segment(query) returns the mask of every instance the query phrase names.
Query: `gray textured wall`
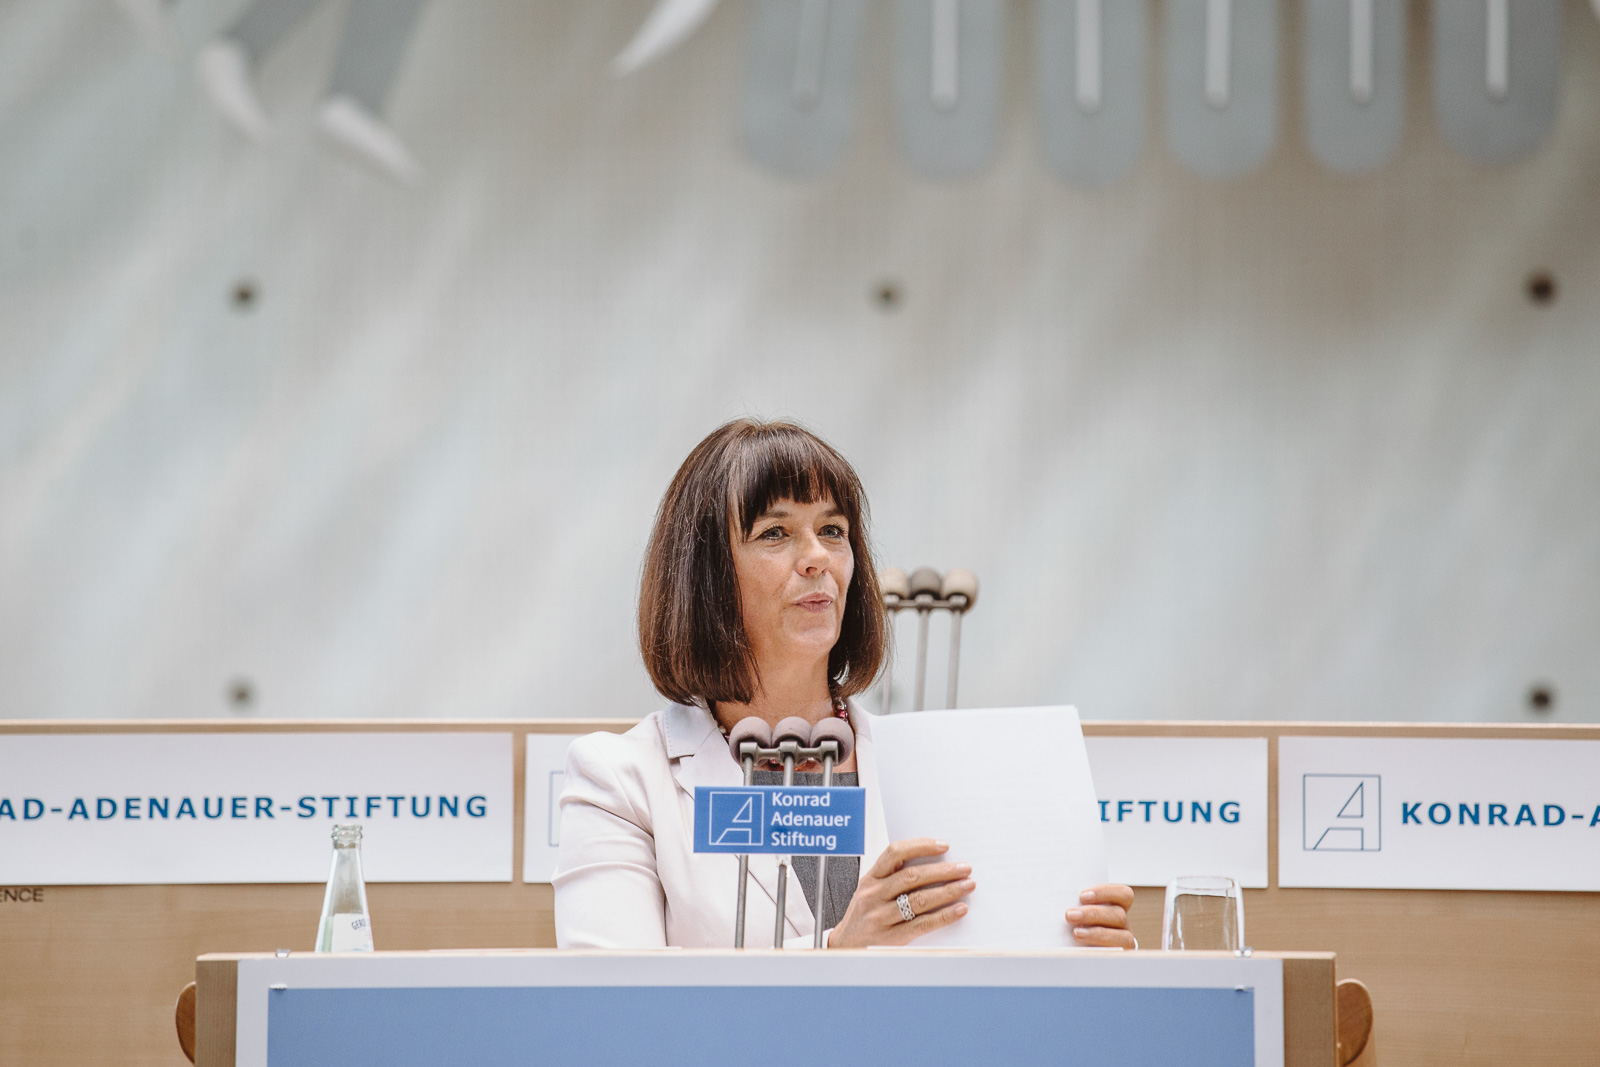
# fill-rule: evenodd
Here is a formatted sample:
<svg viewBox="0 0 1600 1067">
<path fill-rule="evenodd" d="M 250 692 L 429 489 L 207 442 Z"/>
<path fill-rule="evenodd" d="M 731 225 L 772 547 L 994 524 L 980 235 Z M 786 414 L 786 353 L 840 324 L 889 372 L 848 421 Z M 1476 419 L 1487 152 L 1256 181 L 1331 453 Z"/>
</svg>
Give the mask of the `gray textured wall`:
<svg viewBox="0 0 1600 1067">
<path fill-rule="evenodd" d="M 731 0 L 681 53 L 620 84 L 604 68 L 644 15 L 647 0 L 435 0 L 393 100 L 394 121 L 431 173 L 415 193 L 373 179 L 317 144 L 310 120 L 338 20 L 325 10 L 268 63 L 263 92 L 285 128 L 268 148 L 244 144 L 198 98 L 185 63 L 141 45 L 107 0 L 13 0 L 0 6 L 0 717 L 231 715 L 230 683 L 251 680 L 254 716 L 637 715 L 656 705 L 632 644 L 638 559 L 657 497 L 686 449 L 718 421 L 743 412 L 798 416 L 842 446 L 868 482 L 884 562 L 972 567 L 985 587 L 968 627 L 963 704 L 1076 702 L 1088 717 L 1523 719 L 1531 683 L 1555 685 L 1554 719 L 1600 719 L 1600 38 L 1587 4 L 1571 2 L 1564 107 L 1554 136 L 1531 162 L 1485 170 L 1447 152 L 1432 122 L 1422 54 L 1414 57 L 1406 143 L 1390 167 L 1358 180 L 1323 173 L 1306 152 L 1291 51 L 1281 146 L 1258 174 L 1222 185 L 1187 177 L 1155 143 L 1133 178 L 1102 194 L 1063 187 L 1039 161 L 1023 18 L 1015 19 L 1002 157 L 981 179 L 947 187 L 915 181 L 893 156 L 885 15 L 874 15 L 860 130 L 843 167 L 803 186 L 774 179 L 747 162 L 733 140 L 746 8 Z M 180 26 L 191 48 L 236 5 L 183 0 Z M 1532 307 L 1521 286 L 1532 269 L 1552 270 L 1561 288 L 1554 306 Z M 253 279 L 260 298 L 243 313 L 228 301 L 237 280 Z M 885 278 L 905 293 L 890 313 L 869 298 Z"/>
</svg>

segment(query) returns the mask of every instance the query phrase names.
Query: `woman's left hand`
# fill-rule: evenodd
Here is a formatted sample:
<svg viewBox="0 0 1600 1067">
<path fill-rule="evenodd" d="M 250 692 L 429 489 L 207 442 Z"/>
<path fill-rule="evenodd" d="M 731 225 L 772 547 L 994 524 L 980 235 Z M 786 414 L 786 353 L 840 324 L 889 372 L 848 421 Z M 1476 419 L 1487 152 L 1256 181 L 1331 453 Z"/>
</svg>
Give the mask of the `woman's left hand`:
<svg viewBox="0 0 1600 1067">
<path fill-rule="evenodd" d="M 1127 885 L 1107 884 L 1084 890 L 1080 895 L 1080 904 L 1067 910 L 1065 917 L 1077 943 L 1086 947 L 1108 947 L 1131 949 L 1137 948 L 1137 942 L 1128 927 L 1128 913 L 1134 902 L 1134 891 Z"/>
</svg>

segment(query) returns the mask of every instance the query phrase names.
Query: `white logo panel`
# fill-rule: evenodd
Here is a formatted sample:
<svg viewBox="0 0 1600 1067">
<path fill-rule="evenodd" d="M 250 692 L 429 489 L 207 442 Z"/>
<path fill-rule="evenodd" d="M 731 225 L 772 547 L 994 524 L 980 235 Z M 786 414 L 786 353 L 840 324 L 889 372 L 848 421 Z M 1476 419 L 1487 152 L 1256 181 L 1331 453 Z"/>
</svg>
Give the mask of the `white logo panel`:
<svg viewBox="0 0 1600 1067">
<path fill-rule="evenodd" d="M 559 800 L 564 784 L 567 751 L 571 743 L 582 734 L 550 734 L 529 732 L 525 739 L 524 839 L 522 880 L 527 883 L 548 883 L 555 873 L 559 849 L 561 814 Z"/>
<path fill-rule="evenodd" d="M 478 732 L 307 733 L 299 732 L 20 734 L 0 736 L 0 883 L 52 885 L 323 882 L 328 876 L 332 825 L 361 823 L 363 871 L 368 882 L 511 881 L 514 789 L 511 734 Z"/>
<path fill-rule="evenodd" d="M 1163 886 L 1178 875 L 1211 874 L 1231 877 L 1247 888 L 1265 888 L 1268 883 L 1268 752 L 1264 738 L 1085 737 L 1107 847 L 1109 875 L 1113 881 L 1142 886 Z"/>
<path fill-rule="evenodd" d="M 1279 742 L 1279 886 L 1292 887 L 1600 891 L 1600 741 L 1431 738 L 1282 737 Z"/>
</svg>

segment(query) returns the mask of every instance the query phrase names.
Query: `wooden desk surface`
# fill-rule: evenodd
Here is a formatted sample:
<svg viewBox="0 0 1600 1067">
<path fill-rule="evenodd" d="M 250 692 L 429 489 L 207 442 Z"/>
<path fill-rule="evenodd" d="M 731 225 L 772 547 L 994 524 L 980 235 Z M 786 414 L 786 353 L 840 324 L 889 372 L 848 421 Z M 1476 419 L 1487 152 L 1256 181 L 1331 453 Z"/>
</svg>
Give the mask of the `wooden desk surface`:
<svg viewBox="0 0 1600 1067">
<path fill-rule="evenodd" d="M 1339 978 L 1360 978 L 1373 990 L 1375 1045 L 1383 1064 L 1478 1067 L 1595 1064 L 1600 1055 L 1600 894 L 1285 889 L 1245 890 L 1248 940 L 1258 949 L 1336 952 Z M 0 973 L 6 984 L 0 1003 L 0 1063 L 47 1067 L 107 1063 L 182 1067 L 172 1016 L 173 999 L 194 974 L 196 957 L 210 951 L 310 950 L 324 889 L 310 885 L 5 887 L 0 888 Z M 550 886 L 508 884 L 374 884 L 368 887 L 378 945 L 387 949 L 554 947 Z M 1269 864 L 1276 885 L 1276 738 L 1283 735 L 1562 738 L 1600 740 L 1600 726 L 1469 726 L 1341 724 L 1335 723 L 1085 723 L 1085 733 L 1097 736 L 1257 736 L 1269 738 Z M 521 868 L 522 734 L 627 728 L 630 722 L 473 720 L 438 722 L 0 722 L 0 733 L 368 731 L 508 731 L 516 735 L 516 870 Z M 1145 946 L 1159 943 L 1163 892 L 1140 888 L 1133 916 L 1134 931 Z"/>
</svg>

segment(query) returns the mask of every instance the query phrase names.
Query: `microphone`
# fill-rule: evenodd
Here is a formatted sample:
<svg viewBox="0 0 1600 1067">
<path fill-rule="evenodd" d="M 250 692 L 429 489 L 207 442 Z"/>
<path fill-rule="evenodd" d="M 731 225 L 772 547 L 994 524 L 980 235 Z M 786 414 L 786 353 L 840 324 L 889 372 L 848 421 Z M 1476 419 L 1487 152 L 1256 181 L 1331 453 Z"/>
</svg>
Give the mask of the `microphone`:
<svg viewBox="0 0 1600 1067">
<path fill-rule="evenodd" d="M 747 716 L 730 729 L 728 739 L 730 751 L 743 767 L 745 786 L 753 784 L 755 764 L 762 759 L 782 759 L 784 768 L 783 785 L 793 786 L 796 763 L 819 759 L 823 766 L 823 787 L 831 787 L 834 766 L 849 759 L 854 750 L 854 732 L 846 722 L 831 716 L 813 724 L 798 716 L 784 717 L 773 727 L 757 716 Z M 734 944 L 736 948 L 744 947 L 749 859 L 748 854 L 737 857 L 739 865 Z M 786 906 L 788 858 L 779 859 L 774 937 L 774 948 L 782 948 Z M 827 888 L 826 876 L 827 856 L 819 854 L 817 903 L 813 947 L 822 948 Z"/>
<path fill-rule="evenodd" d="M 742 763 L 744 784 L 749 787 L 753 782 L 755 764 L 762 751 L 773 749 L 773 736 L 771 726 L 758 716 L 749 716 L 737 722 L 729 732 L 728 742 L 735 759 Z M 735 948 L 743 948 L 746 915 L 749 860 L 748 853 L 738 856 L 738 873 L 735 930 Z"/>
<path fill-rule="evenodd" d="M 848 761 L 853 754 L 855 741 L 854 732 L 846 722 L 836 717 L 830 717 L 814 724 L 811 729 L 808 747 L 818 750 L 823 756 L 825 764 L 829 761 L 824 750 L 827 742 L 832 741 L 837 745 L 837 753 L 832 758 L 833 763 L 842 763 Z"/>
<path fill-rule="evenodd" d="M 762 718 L 755 716 L 749 716 L 737 722 L 729 732 L 728 743 L 734 758 L 746 766 L 746 785 L 751 784 L 754 758 L 753 754 L 748 763 L 742 749 L 744 742 L 754 742 L 758 749 L 773 749 L 773 730 Z"/>
</svg>

